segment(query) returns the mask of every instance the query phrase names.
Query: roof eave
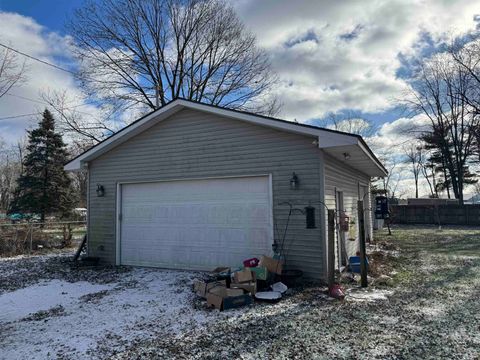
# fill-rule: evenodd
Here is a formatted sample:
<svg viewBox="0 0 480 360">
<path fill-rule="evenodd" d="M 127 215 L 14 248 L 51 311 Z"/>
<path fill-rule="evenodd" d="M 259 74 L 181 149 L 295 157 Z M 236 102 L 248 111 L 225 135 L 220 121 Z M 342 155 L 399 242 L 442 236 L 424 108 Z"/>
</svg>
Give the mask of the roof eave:
<svg viewBox="0 0 480 360">
<path fill-rule="evenodd" d="M 366 144 L 360 136 L 327 129 L 316 128 L 309 125 L 299 124 L 291 122 L 223 108 L 181 99 L 177 99 L 158 109 L 147 114 L 116 133 L 73 159 L 64 166 L 65 171 L 77 171 L 81 169 L 83 165 L 109 151 L 113 148 L 151 127 L 175 113 L 185 108 L 211 113 L 221 116 L 277 129 L 308 136 L 316 137 L 318 141 L 318 148 L 324 148 L 333 147 L 341 145 L 358 145 L 378 168 L 383 177 L 387 175 L 387 171 Z"/>
</svg>

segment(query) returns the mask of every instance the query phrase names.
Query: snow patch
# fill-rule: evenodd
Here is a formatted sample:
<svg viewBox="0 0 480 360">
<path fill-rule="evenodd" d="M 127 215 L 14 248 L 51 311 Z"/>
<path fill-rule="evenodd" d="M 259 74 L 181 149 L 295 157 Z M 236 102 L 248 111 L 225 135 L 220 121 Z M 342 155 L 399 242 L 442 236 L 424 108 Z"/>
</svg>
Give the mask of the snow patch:
<svg viewBox="0 0 480 360">
<path fill-rule="evenodd" d="M 103 285 L 97 285 L 84 282 L 69 283 L 61 280 L 51 280 L 49 281 L 42 281 L 35 285 L 4 294 L 0 296 L 0 322 L 10 322 L 19 320 L 30 314 L 36 313 L 41 310 L 46 310 L 59 305 L 67 307 L 73 303 L 76 303 L 79 297 L 93 292 L 109 289 L 110 287 Z"/>
<path fill-rule="evenodd" d="M 235 313 L 212 311 L 200 311 L 193 308 L 191 286 L 196 274 L 189 272 L 152 269 L 135 269 L 122 275 L 119 281 L 104 285 L 93 284 L 83 281 L 71 283 L 60 280 L 43 281 L 28 287 L 0 295 L 0 334 L 1 359 L 42 359 L 67 355 L 73 358 L 89 359 L 98 357 L 102 348 L 120 350 L 135 340 L 155 336 L 174 335 L 191 328 L 200 328 L 215 319 L 226 319 Z M 27 315 L 43 310 L 47 310 L 60 305 L 64 308 L 61 316 L 46 317 L 40 321 L 29 321 L 24 319 Z"/>
<path fill-rule="evenodd" d="M 394 291 L 387 290 L 383 290 L 375 289 L 371 290 L 353 289 L 347 289 L 346 294 L 346 300 L 349 301 L 372 302 L 388 300 L 388 296 L 392 295 Z"/>
</svg>

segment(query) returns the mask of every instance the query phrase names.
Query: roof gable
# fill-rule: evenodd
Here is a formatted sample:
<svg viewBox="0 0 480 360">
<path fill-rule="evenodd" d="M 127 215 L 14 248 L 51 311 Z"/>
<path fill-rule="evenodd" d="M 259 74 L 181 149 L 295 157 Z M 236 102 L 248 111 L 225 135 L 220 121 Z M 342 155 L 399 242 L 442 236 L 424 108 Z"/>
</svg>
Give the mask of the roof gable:
<svg viewBox="0 0 480 360">
<path fill-rule="evenodd" d="M 174 114 L 183 109 L 190 109 L 210 113 L 224 117 L 294 133 L 316 137 L 319 148 L 327 152 L 331 149 L 342 147 L 346 149 L 357 150 L 361 151 L 367 158 L 371 160 L 372 167 L 370 170 L 364 169 L 358 169 L 371 176 L 383 176 L 387 174 L 386 170 L 360 136 L 298 123 L 267 117 L 250 113 L 232 110 L 182 99 L 177 99 L 160 108 L 150 113 L 137 120 L 78 156 L 67 163 L 64 168 L 68 171 L 73 171 L 81 169 L 83 165 L 107 152 L 153 126 L 170 117 Z"/>
</svg>

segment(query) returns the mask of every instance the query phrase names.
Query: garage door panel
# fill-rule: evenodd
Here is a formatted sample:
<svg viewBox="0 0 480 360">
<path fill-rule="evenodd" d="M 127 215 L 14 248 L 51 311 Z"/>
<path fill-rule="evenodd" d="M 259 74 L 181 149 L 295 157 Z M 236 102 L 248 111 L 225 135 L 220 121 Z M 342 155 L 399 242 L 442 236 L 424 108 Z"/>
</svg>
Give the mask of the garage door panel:
<svg viewBox="0 0 480 360">
<path fill-rule="evenodd" d="M 240 178 L 197 180 L 122 185 L 122 211 L 120 256 L 121 264 L 198 269 L 208 269 L 220 265 L 238 266 L 245 258 L 270 253 L 273 239 L 269 177 L 247 177 Z"/>
</svg>

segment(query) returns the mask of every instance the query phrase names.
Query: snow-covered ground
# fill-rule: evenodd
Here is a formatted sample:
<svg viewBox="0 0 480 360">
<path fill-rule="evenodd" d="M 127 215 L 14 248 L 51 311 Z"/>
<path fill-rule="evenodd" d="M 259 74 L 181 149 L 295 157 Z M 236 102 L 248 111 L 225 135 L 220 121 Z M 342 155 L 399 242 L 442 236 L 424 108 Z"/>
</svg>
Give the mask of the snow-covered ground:
<svg viewBox="0 0 480 360">
<path fill-rule="evenodd" d="M 203 327 L 208 321 L 236 315 L 241 310 L 222 314 L 217 311 L 196 310 L 193 305 L 194 297 L 191 290 L 192 281 L 198 274 L 187 272 L 137 268 L 130 271 L 119 273 L 117 279 L 105 284 L 99 284 L 80 280 L 72 282 L 61 279 L 52 279 L 40 280 L 36 283 L 13 291 L 0 293 L 0 359 L 29 359 L 70 358 L 83 359 L 103 357 L 122 350 L 133 341 L 158 336 L 177 334 L 187 329 Z M 45 258 L 37 257 L 36 261 L 45 265 Z M 98 270 L 75 270 L 79 272 L 89 272 Z M 10 270 L 7 275 L 13 276 Z M 2 260 L 4 266 L 6 260 Z"/>
</svg>

